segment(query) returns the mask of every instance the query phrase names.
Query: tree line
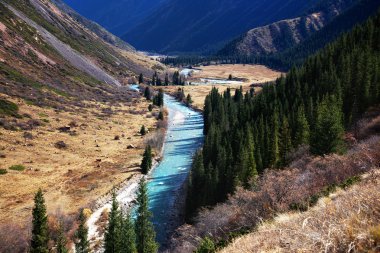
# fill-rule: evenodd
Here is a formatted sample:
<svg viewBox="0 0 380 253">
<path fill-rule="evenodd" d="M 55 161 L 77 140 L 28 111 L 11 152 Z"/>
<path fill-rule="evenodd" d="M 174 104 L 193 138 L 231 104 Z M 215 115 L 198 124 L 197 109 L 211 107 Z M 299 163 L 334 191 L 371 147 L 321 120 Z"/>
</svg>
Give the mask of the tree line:
<svg viewBox="0 0 380 253">
<path fill-rule="evenodd" d="M 148 205 L 149 201 L 146 182 L 144 178 L 140 182 L 137 197 L 137 208 L 135 222 L 129 213 L 125 214 L 119 206 L 115 192 L 113 194 L 111 211 L 109 213 L 107 226 L 105 231 L 103 245 L 105 253 L 154 253 L 158 251 L 159 246 L 155 239 L 156 234 L 151 220 L 152 214 L 149 210 Z M 48 219 L 46 210 L 46 206 L 42 190 L 40 188 L 35 196 L 34 201 L 32 228 L 32 234 L 30 248 L 30 253 L 47 253 L 51 252 L 64 253 L 68 253 L 67 240 L 65 234 L 63 221 L 61 220 L 59 224 L 59 233 L 53 247 L 49 246 L 50 236 L 49 238 Z M 78 226 L 74 236 L 75 249 L 76 253 L 91 253 L 90 243 L 88 239 L 88 229 L 86 223 L 86 217 L 83 210 L 81 210 L 77 220 Z"/>
<path fill-rule="evenodd" d="M 350 128 L 369 107 L 380 102 L 380 29 L 380 14 L 342 36 L 335 42 L 330 44 L 317 54 L 308 58 L 301 68 L 292 68 L 288 74 L 277 79 L 274 84 L 266 84 L 261 93 L 255 96 L 252 92 L 243 93 L 242 89 L 235 90 L 234 95 L 229 88 L 221 95 L 215 87 L 206 98 L 204 108 L 204 126 L 205 142 L 202 150 L 198 151 L 195 155 L 189 180 L 189 187 L 187 201 L 187 216 L 191 217 L 199 207 L 212 205 L 223 200 L 239 186 L 249 187 L 255 184 L 255 178 L 268 168 L 279 168 L 287 165 L 289 154 L 301 146 L 310 147 L 311 154 L 320 155 L 343 152 L 345 148 L 343 137 L 344 131 Z"/>
</svg>

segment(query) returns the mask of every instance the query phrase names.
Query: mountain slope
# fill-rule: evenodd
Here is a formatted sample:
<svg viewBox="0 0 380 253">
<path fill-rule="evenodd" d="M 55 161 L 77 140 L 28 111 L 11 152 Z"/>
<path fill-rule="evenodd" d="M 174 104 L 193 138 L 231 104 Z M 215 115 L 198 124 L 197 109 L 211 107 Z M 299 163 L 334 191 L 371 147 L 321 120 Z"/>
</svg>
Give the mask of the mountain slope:
<svg viewBox="0 0 380 253">
<path fill-rule="evenodd" d="M 104 0 L 64 0 L 67 4 L 84 16 L 100 24 L 113 33 L 120 36 L 136 25 L 149 15 L 163 3 L 168 0 L 108 0 L 105 5 Z"/>
<path fill-rule="evenodd" d="M 239 38 L 228 44 L 224 48 L 217 53 L 220 55 L 236 55 L 253 56 L 262 55 L 284 51 L 284 50 L 302 42 L 312 34 L 324 27 L 326 24 L 339 15 L 357 1 L 347 0 L 341 0 L 339 1 L 328 1 L 316 9 L 313 10 L 313 13 L 292 19 L 284 20 L 262 27 L 255 28 L 250 30 Z"/>
<path fill-rule="evenodd" d="M 138 172 L 145 143 L 143 138 L 137 134 L 143 125 L 150 130 L 156 129 L 156 117 L 160 110 L 154 107 L 152 113 L 147 108 L 150 102 L 124 84 L 132 83 L 138 74 L 152 75 L 155 70 L 164 69 L 162 65 L 138 53 L 126 43 L 102 39 L 110 33 L 74 13 L 61 9 L 50 0 L 0 0 L 0 197 L 0 252 L 24 253 L 29 252 L 30 228 L 34 194 L 39 188 L 43 189 L 49 215 L 53 219 L 54 214 L 60 213 L 67 217 L 65 225 L 68 231 L 75 228 L 72 222 L 80 209 L 84 207 L 90 208 L 95 201 L 109 193 L 113 187 L 124 183 Z"/>
<path fill-rule="evenodd" d="M 215 49 L 227 41 L 235 37 L 251 28 L 268 24 L 280 20 L 288 18 L 293 18 L 298 16 L 310 7 L 310 3 L 306 1 L 286 0 L 288 1 L 272 0 L 240 0 L 236 1 L 224 0 L 211 0 L 207 1 L 199 0 L 190 1 L 184 0 L 172 0 L 164 4 L 143 22 L 121 37 L 128 41 L 134 46 L 139 49 L 144 50 L 164 52 L 175 52 L 206 51 Z"/>
<path fill-rule="evenodd" d="M 66 92 L 71 95 L 86 98 L 87 96 L 100 97 L 115 89 L 112 84 L 120 84 L 141 73 L 153 73 L 152 67 L 160 66 L 148 58 L 135 52 L 133 48 L 124 43 L 117 47 L 106 42 L 88 27 L 74 19 L 64 11 L 60 9 L 50 1 L 28 0 L 9 1 L 0 5 L 2 14 L 0 20 L 2 29 L 0 55 L 2 66 L 0 76 L 6 84 L 1 87 L 1 91 L 15 93 L 19 90 L 18 82 L 28 86 L 35 91 L 34 95 L 42 93 L 34 83 Z M 21 96 L 35 99 L 30 93 L 26 93 Z M 100 90 L 108 90 L 108 92 L 100 92 Z"/>
<path fill-rule="evenodd" d="M 308 56 L 313 54 L 335 39 L 343 33 L 349 31 L 355 26 L 363 22 L 371 16 L 376 15 L 380 7 L 380 1 L 376 0 L 361 0 L 361 1 L 334 19 L 320 30 L 313 34 L 303 42 L 282 52 L 280 52 L 269 57 L 269 61 L 268 63 L 274 67 L 289 68 L 294 65 L 300 65 Z"/>
</svg>

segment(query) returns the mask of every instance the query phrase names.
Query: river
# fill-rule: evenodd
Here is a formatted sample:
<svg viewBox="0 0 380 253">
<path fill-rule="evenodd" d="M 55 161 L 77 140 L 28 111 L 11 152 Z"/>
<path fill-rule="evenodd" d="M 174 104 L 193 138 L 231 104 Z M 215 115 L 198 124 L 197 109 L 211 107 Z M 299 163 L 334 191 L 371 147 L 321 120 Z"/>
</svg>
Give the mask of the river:
<svg viewBox="0 0 380 253">
<path fill-rule="evenodd" d="M 169 114 L 168 119 L 168 128 L 163 150 L 163 159 L 153 171 L 148 182 L 148 190 L 150 202 L 150 209 L 153 214 L 153 221 L 157 235 L 157 241 L 162 244 L 166 241 L 168 233 L 172 232 L 172 227 L 170 223 L 177 222 L 171 218 L 176 216 L 176 212 L 174 204 L 177 198 L 185 198 L 185 196 L 179 196 L 180 191 L 188 176 L 190 169 L 193 155 L 203 142 L 203 118 L 201 114 L 190 109 L 177 101 L 172 97 L 165 95 L 164 100 L 165 106 L 168 110 Z"/>
<path fill-rule="evenodd" d="M 164 105 L 168 111 L 168 127 L 162 152 L 162 159 L 158 165 L 152 170 L 148 177 L 148 183 L 149 207 L 153 214 L 152 220 L 155 226 L 157 242 L 164 247 L 169 235 L 179 223 L 179 208 L 177 200 L 184 200 L 185 196 L 181 196 L 183 187 L 190 170 L 193 156 L 197 149 L 200 148 L 203 142 L 203 119 L 202 114 L 187 107 L 170 96 L 164 94 Z M 138 185 L 141 176 L 138 175 L 127 182 L 117 193 L 117 199 L 122 207 L 130 207 L 133 203 Z M 93 243 L 103 237 L 97 233 L 97 221 L 100 217 L 103 210 L 106 208 L 110 209 L 111 206 L 109 200 L 100 201 L 100 203 L 87 222 L 89 229 L 89 237 Z M 138 90 L 138 85 L 132 85 L 130 89 Z"/>
</svg>

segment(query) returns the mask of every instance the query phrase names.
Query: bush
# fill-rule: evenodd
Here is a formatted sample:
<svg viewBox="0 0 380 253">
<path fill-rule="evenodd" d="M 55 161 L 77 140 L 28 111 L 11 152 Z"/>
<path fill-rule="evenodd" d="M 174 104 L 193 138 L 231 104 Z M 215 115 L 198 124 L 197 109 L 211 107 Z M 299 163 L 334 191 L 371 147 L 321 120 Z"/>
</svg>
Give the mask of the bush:
<svg viewBox="0 0 380 253">
<path fill-rule="evenodd" d="M 25 166 L 21 165 L 12 165 L 14 166 L 10 166 L 9 169 L 10 170 L 20 171 L 24 171 L 25 170 Z"/>
<path fill-rule="evenodd" d="M 0 169 L 0 175 L 2 175 L 7 174 L 7 170 L 5 169 Z"/>
<path fill-rule="evenodd" d="M 16 104 L 6 100 L 0 99 L 0 115 L 6 115 L 8 116 L 19 117 L 18 112 L 19 109 L 17 105 Z"/>
</svg>

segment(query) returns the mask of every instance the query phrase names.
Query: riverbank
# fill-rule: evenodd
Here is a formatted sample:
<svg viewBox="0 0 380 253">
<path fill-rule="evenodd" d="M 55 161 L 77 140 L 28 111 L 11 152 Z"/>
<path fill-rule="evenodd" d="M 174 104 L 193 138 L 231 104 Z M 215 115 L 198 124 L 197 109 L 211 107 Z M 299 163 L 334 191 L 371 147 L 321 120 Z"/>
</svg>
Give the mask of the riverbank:
<svg viewBox="0 0 380 253">
<path fill-rule="evenodd" d="M 164 247 L 167 240 L 177 227 L 182 224 L 182 212 L 184 204 L 182 196 L 185 194 L 184 188 L 191 166 L 193 155 L 203 142 L 203 118 L 201 114 L 187 107 L 170 96 L 166 95 L 164 97 L 166 107 L 168 111 L 168 126 L 162 151 L 161 160 L 151 171 L 148 177 L 148 193 L 150 201 L 150 209 L 153 214 L 153 222 L 155 226 L 157 235 L 157 241 Z M 118 201 L 124 210 L 130 210 L 135 202 L 135 196 L 138 186 L 138 182 L 142 179 L 142 174 L 136 174 L 123 184 L 116 189 Z M 98 221 L 101 217 L 104 210 L 111 208 L 110 195 L 106 199 L 100 200 L 96 208 L 88 220 L 89 236 L 93 245 L 100 245 L 96 242 L 101 240 L 102 236 L 98 232 Z"/>
</svg>

